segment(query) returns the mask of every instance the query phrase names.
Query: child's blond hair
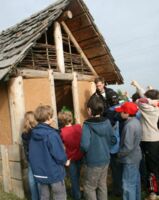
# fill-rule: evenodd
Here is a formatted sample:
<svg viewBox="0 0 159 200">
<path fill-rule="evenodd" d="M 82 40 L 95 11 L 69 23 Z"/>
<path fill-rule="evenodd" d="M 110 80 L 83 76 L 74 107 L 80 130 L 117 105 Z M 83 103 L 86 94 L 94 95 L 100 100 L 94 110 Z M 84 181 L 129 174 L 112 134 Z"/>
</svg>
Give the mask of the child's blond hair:
<svg viewBox="0 0 159 200">
<path fill-rule="evenodd" d="M 35 111 L 35 117 L 38 122 L 45 122 L 51 118 L 53 117 L 53 110 L 51 106 L 47 105 L 41 105 L 37 107 Z"/>
<path fill-rule="evenodd" d="M 72 112 L 68 111 L 64 111 L 66 112 L 59 112 L 58 114 L 58 118 L 62 123 L 64 126 L 69 125 L 67 124 L 72 124 L 73 122 L 73 117 Z"/>
<path fill-rule="evenodd" d="M 33 128 L 37 125 L 37 122 L 35 118 L 34 113 L 33 111 L 30 111 L 26 112 L 24 116 L 23 127 L 23 133 L 27 133 Z"/>
</svg>

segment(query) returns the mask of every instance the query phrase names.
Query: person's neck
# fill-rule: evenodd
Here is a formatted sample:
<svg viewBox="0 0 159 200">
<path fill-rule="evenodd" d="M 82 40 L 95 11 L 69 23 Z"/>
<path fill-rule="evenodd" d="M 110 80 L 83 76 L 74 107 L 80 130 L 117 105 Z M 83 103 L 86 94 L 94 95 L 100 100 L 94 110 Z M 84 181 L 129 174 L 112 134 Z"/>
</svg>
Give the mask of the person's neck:
<svg viewBox="0 0 159 200">
<path fill-rule="evenodd" d="M 104 89 L 100 92 L 101 94 L 105 93 L 105 89 Z"/>
<path fill-rule="evenodd" d="M 46 121 L 42 123 L 49 125 L 50 125 L 50 122 L 48 121 Z"/>
<path fill-rule="evenodd" d="M 72 124 L 70 123 L 65 126 L 68 127 L 72 126 Z"/>
</svg>

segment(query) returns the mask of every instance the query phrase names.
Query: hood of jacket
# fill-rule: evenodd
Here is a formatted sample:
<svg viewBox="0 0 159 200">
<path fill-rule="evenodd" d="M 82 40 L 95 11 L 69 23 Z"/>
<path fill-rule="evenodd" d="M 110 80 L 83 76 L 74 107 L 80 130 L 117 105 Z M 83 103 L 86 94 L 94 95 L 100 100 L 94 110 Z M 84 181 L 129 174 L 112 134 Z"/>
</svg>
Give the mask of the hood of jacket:
<svg viewBox="0 0 159 200">
<path fill-rule="evenodd" d="M 108 132 L 102 130 L 107 130 L 108 128 L 108 123 L 105 122 L 110 120 L 107 119 L 105 118 L 94 118 L 90 119 L 84 122 L 89 128 L 91 132 L 92 131 L 96 134 L 101 137 L 104 137 L 107 133 Z"/>
<path fill-rule="evenodd" d="M 37 126 L 32 129 L 32 139 L 37 140 L 44 140 L 45 137 L 46 139 L 46 135 L 49 135 L 51 131 L 52 132 L 54 130 L 56 130 L 47 124 L 43 123 L 39 123 Z"/>
</svg>

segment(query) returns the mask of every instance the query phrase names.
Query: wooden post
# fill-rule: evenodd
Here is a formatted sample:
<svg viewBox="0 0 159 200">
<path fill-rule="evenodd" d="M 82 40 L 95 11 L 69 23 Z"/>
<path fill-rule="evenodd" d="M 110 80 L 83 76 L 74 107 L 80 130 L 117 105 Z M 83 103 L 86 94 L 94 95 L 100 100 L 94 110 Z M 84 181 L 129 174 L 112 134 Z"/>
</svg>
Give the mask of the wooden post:
<svg viewBox="0 0 159 200">
<path fill-rule="evenodd" d="M 51 69 L 50 61 L 49 56 L 48 43 L 47 32 L 45 32 L 45 40 L 46 48 L 46 52 L 47 58 L 48 68 Z"/>
<path fill-rule="evenodd" d="M 5 192 L 11 192 L 12 190 L 12 186 L 11 179 L 10 170 L 9 161 L 8 150 L 6 145 L 1 145 L 0 147 L 2 158 L 2 177 L 4 189 Z"/>
<path fill-rule="evenodd" d="M 96 86 L 94 82 L 92 80 L 91 82 L 91 90 L 92 94 L 95 93 L 96 89 Z"/>
<path fill-rule="evenodd" d="M 53 110 L 54 110 L 54 117 L 53 115 L 54 118 L 55 126 L 58 127 L 57 112 L 56 101 L 55 86 L 54 81 L 53 70 L 48 70 L 49 75 L 50 87 L 51 98 Z"/>
<path fill-rule="evenodd" d="M 63 43 L 62 36 L 61 27 L 59 23 L 57 22 L 55 22 L 54 25 L 54 35 L 55 45 L 56 51 L 57 61 L 57 65 L 60 71 L 60 72 L 64 73 L 65 71 L 64 55 L 63 48 Z"/>
<path fill-rule="evenodd" d="M 2 160 L 2 177 L 4 189 L 5 192 L 11 192 L 15 194 L 20 198 L 23 199 L 24 197 L 24 192 L 22 174 L 21 165 L 20 146 L 16 144 L 14 145 L 0 145 L 0 148 Z"/>
<path fill-rule="evenodd" d="M 64 14 L 59 18 L 64 21 L 68 19 L 72 19 L 73 15 L 71 11 L 69 10 L 65 11 Z"/>
<path fill-rule="evenodd" d="M 77 76 L 76 72 L 73 73 L 74 77 L 72 83 L 72 87 L 73 101 L 74 111 L 75 115 L 76 123 L 80 123 L 80 113 L 79 102 L 78 85 Z"/>
<path fill-rule="evenodd" d="M 75 46 L 77 50 L 80 54 L 83 59 L 90 69 L 95 76 L 98 76 L 96 72 L 89 61 L 84 53 L 76 40 L 73 35 L 64 21 L 61 22 L 61 23 L 65 31 L 68 35 L 69 36 L 71 41 L 72 41 Z"/>
<path fill-rule="evenodd" d="M 22 76 L 19 76 L 19 77 L 11 79 L 9 83 L 8 89 L 9 103 L 11 115 L 11 119 L 12 135 L 13 142 L 15 145 L 15 143 L 19 144 L 21 143 L 21 139 L 20 135 L 22 131 L 21 128 L 22 128 L 21 126 L 24 118 L 25 110 L 24 98 L 23 87 L 23 80 Z"/>
</svg>

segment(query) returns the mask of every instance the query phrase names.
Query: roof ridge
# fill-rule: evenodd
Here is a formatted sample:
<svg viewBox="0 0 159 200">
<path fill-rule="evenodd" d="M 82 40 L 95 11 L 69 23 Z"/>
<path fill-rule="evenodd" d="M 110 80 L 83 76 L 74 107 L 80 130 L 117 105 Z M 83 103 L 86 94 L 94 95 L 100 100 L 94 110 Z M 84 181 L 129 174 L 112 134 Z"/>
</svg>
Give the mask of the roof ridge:
<svg viewBox="0 0 159 200">
<path fill-rule="evenodd" d="M 0 38 L 2 34 L 3 35 L 8 31 L 14 30 L 15 29 L 21 25 L 22 24 L 23 24 L 31 19 L 35 17 L 39 14 L 41 14 L 45 12 L 49 12 L 47 11 L 51 9 L 51 8 L 55 8 L 56 5 L 57 7 L 57 5 L 62 3 L 63 2 L 68 2 L 72 0 L 58 0 L 48 6 L 42 9 L 41 9 L 38 11 L 32 14 L 26 18 L 17 23 L 16 24 L 9 27 L 4 30 L 0 31 Z"/>
</svg>

